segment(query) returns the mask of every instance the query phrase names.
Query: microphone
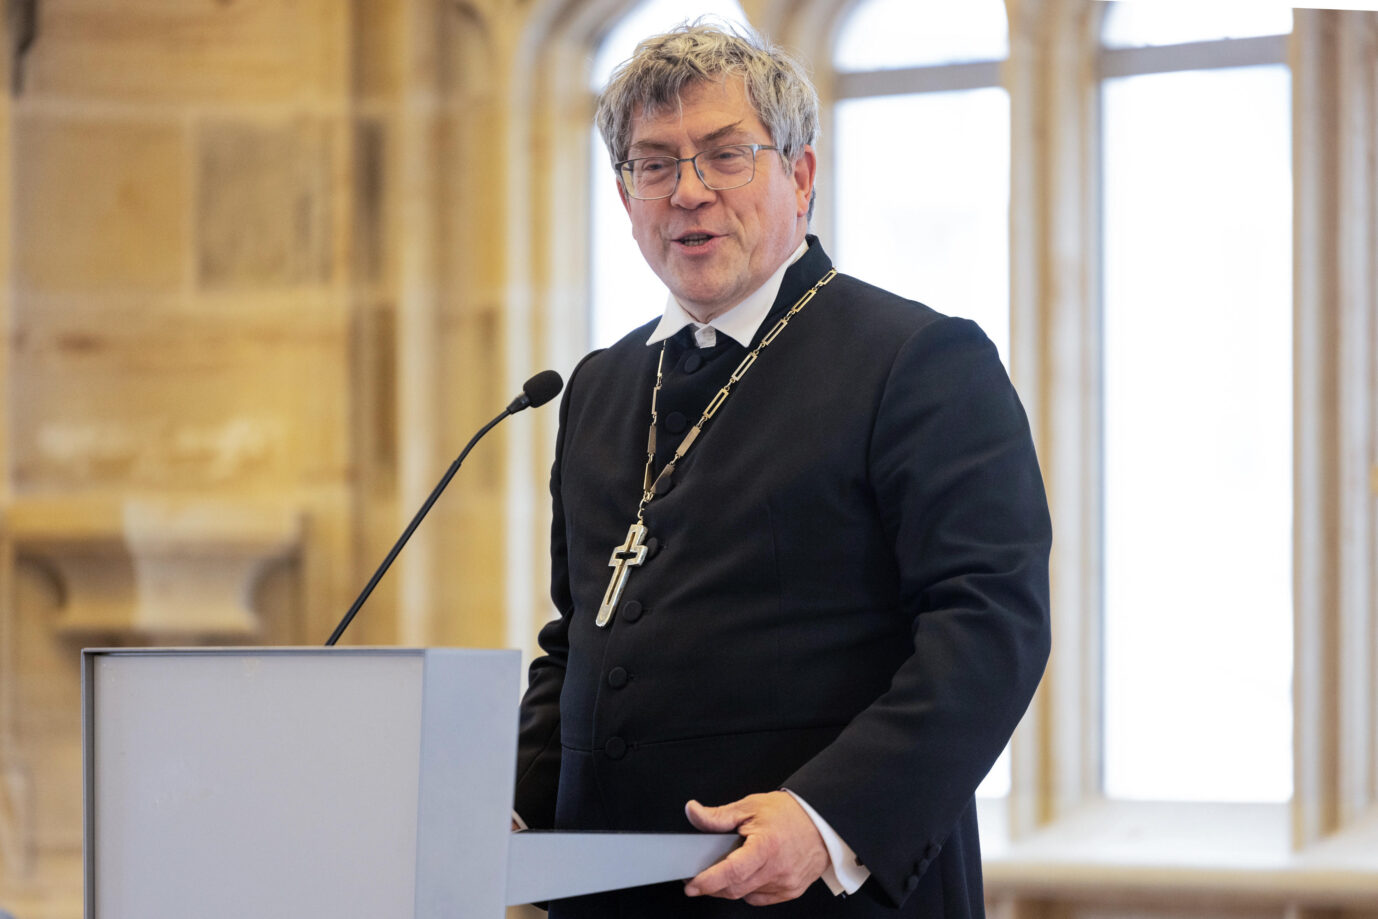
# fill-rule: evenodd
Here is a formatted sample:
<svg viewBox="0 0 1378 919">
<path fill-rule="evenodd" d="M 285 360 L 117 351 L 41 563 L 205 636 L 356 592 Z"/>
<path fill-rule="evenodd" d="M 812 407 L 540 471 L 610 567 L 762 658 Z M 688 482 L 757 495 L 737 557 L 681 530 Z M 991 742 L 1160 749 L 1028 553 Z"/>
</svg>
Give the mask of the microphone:
<svg viewBox="0 0 1378 919">
<path fill-rule="evenodd" d="M 563 384 L 561 376 L 555 370 L 544 370 L 531 377 L 523 386 L 523 392 L 507 405 L 506 414 L 514 414 L 528 407 L 539 407 L 552 399 L 561 391 Z"/>
<path fill-rule="evenodd" d="M 530 407 L 537 407 L 551 401 L 561 390 L 564 384 L 561 377 L 555 370 L 545 370 L 529 378 L 522 388 L 522 393 L 510 402 L 506 409 L 481 428 L 470 440 L 432 491 L 326 642 L 325 647 L 334 646 L 419 525 L 456 473 L 469 452 L 484 435 L 506 417 Z"/>
</svg>

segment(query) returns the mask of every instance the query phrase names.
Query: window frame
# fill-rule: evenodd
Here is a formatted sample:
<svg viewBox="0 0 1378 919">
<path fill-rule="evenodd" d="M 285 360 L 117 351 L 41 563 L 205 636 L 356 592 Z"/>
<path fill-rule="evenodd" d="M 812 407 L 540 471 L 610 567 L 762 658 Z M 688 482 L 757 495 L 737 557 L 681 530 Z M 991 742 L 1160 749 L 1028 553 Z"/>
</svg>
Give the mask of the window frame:
<svg viewBox="0 0 1378 919">
<path fill-rule="evenodd" d="M 1378 13 L 1295 9 L 1293 34 L 1283 41 L 1293 84 L 1294 253 L 1295 789 L 1291 805 L 1181 806 L 1104 801 L 1099 790 L 1100 340 L 1099 316 L 1098 87 L 1103 68 L 1147 66 L 1159 49 L 1101 49 L 1099 0 L 1010 0 L 1010 57 L 999 68 L 1011 106 L 1011 373 L 1032 423 L 1057 531 L 1052 568 L 1054 651 L 1044 682 L 1013 741 L 1011 795 L 982 809 L 987 895 L 997 915 L 1058 903 L 1123 903 L 1127 896 L 1167 909 L 1230 895 L 1264 910 L 1369 909 L 1378 893 L 1378 685 L 1378 585 L 1371 564 L 1378 542 L 1378 242 L 1378 140 L 1370 129 L 1378 106 Z M 582 354 L 577 333 L 584 246 L 567 233 L 589 192 L 555 178 L 514 195 L 517 222 L 531 221 L 530 263 L 513 260 L 529 290 L 536 348 L 556 366 L 571 367 Z M 548 0 L 541 15 L 554 40 L 534 42 L 518 68 L 531 118 L 511 145 L 518 156 L 528 149 L 584 150 L 592 102 L 570 91 L 569 71 L 622 3 Z M 873 85 L 830 71 L 828 41 L 853 0 L 760 0 L 747 8 L 754 24 L 811 61 L 823 105 L 817 233 L 830 237 L 832 102 Z M 1195 825 L 1209 811 L 1212 839 L 1169 844 L 1172 827 Z M 1277 39 L 1231 39 L 1240 55 L 1277 54 Z M 562 166 L 567 181 L 588 173 L 586 162 Z M 525 625 L 531 635 L 548 614 L 542 606 Z M 922 79 L 932 75 L 893 71 L 885 80 Z M 543 488 L 545 469 L 539 463 L 528 487 Z"/>
</svg>

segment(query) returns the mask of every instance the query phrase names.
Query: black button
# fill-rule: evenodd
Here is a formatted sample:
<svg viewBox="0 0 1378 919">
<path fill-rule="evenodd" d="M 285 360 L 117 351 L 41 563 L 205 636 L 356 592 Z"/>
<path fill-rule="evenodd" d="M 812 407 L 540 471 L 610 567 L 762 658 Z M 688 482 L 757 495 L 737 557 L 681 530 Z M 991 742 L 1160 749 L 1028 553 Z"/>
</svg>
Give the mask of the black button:
<svg viewBox="0 0 1378 919">
<path fill-rule="evenodd" d="M 623 739 L 617 736 L 613 736 L 606 741 L 604 751 L 608 757 L 615 760 L 620 759 L 627 753 L 627 744 Z"/>
<path fill-rule="evenodd" d="M 931 843 L 926 846 L 924 853 L 925 858 L 930 861 L 937 857 L 941 850 L 941 846 L 935 843 Z"/>
<path fill-rule="evenodd" d="M 915 890 L 919 883 L 919 879 L 917 875 L 912 875 L 906 880 L 905 887 L 906 891 L 911 892 Z"/>
<path fill-rule="evenodd" d="M 702 357 L 696 352 L 691 352 L 686 358 L 683 365 L 684 372 L 692 374 L 702 367 L 703 361 Z"/>
<path fill-rule="evenodd" d="M 643 608 L 640 602 L 634 600 L 630 600 L 623 603 L 621 609 L 621 616 L 624 622 L 633 623 L 640 619 L 643 612 Z"/>
<path fill-rule="evenodd" d="M 625 686 L 629 679 L 627 671 L 621 667 L 614 667 L 609 672 L 607 678 L 608 685 L 615 689 L 619 689 Z"/>
<path fill-rule="evenodd" d="M 686 416 L 679 412 L 673 412 L 666 416 L 664 424 L 665 428 L 669 433 L 676 434 L 683 432 L 688 426 Z"/>
<path fill-rule="evenodd" d="M 660 549 L 659 541 L 654 537 L 652 537 L 647 540 L 645 544 L 647 548 L 647 560 L 655 557 L 658 553 Z"/>
</svg>

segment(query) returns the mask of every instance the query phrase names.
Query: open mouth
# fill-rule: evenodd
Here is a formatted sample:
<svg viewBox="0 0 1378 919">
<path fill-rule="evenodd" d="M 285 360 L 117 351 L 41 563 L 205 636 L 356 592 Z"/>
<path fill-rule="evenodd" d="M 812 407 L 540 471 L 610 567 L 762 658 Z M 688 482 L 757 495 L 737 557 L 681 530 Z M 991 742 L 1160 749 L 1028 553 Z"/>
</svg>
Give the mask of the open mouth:
<svg viewBox="0 0 1378 919">
<path fill-rule="evenodd" d="M 691 247 L 696 247 L 704 245 L 714 238 L 708 234 L 691 234 L 681 237 L 677 240 L 680 244 Z"/>
</svg>

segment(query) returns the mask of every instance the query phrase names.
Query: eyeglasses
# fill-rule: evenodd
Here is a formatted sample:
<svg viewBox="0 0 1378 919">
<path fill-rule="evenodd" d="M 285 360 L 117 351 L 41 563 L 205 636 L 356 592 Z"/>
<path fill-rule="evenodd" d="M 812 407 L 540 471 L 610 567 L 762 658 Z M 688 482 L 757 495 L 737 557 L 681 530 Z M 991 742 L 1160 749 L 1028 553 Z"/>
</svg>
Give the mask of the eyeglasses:
<svg viewBox="0 0 1378 919">
<path fill-rule="evenodd" d="M 680 164 L 690 162 L 706 188 L 716 191 L 728 190 L 746 185 L 754 179 L 757 151 L 779 151 L 775 146 L 759 144 L 736 144 L 701 151 L 691 157 L 652 156 L 630 159 L 614 164 L 623 187 L 630 197 L 641 200 L 654 200 L 668 197 L 675 193 L 680 177 Z"/>
</svg>

